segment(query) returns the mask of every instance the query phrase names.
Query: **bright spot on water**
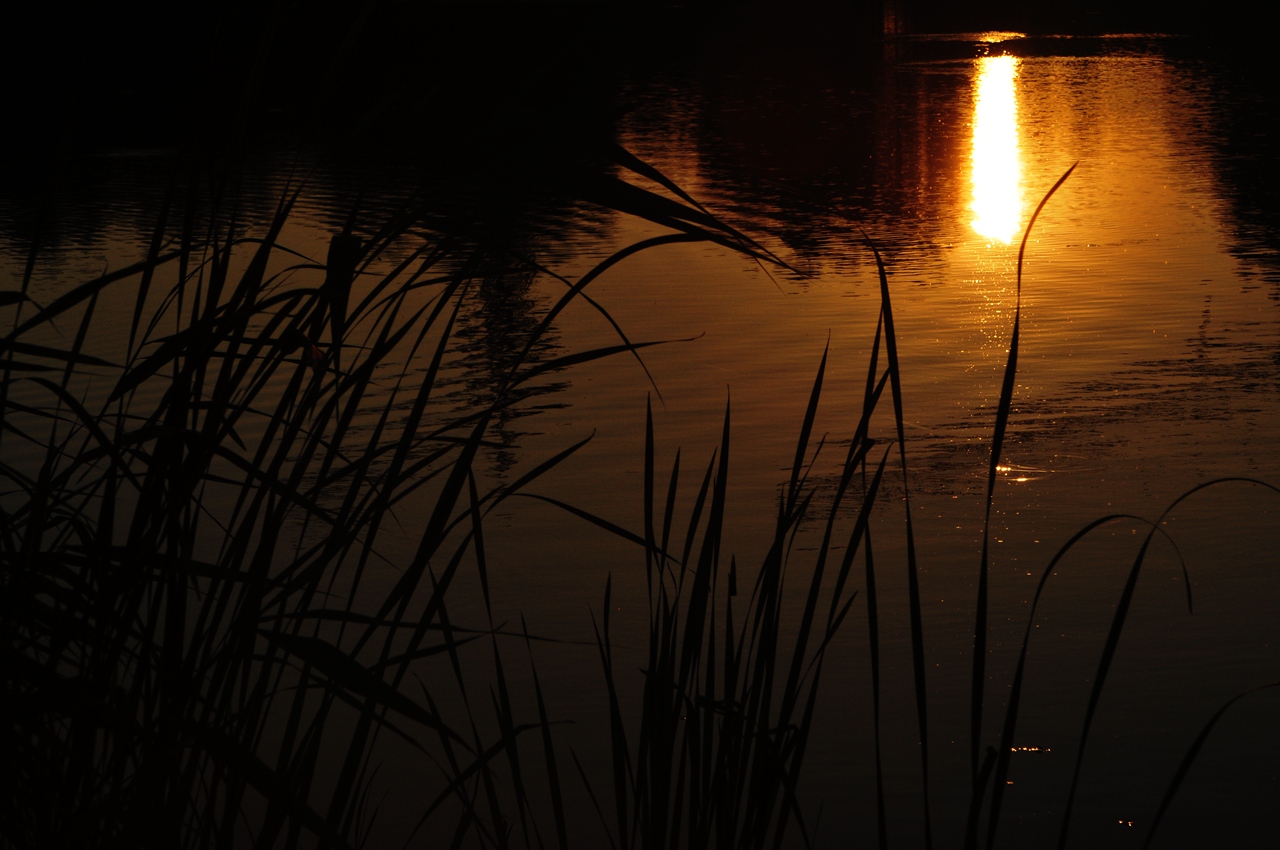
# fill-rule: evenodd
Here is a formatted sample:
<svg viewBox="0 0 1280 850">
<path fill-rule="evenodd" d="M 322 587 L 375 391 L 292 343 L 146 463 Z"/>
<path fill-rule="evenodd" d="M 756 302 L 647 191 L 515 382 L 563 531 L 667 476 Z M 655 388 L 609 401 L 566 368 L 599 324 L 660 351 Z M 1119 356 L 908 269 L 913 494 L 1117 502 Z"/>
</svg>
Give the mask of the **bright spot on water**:
<svg viewBox="0 0 1280 850">
<path fill-rule="evenodd" d="M 1011 56 L 979 58 L 979 75 L 974 107 L 972 165 L 971 180 L 973 193 L 970 208 L 976 216 L 970 224 L 979 235 L 1008 244 L 1019 231 L 1021 211 L 1016 86 L 1018 59 Z"/>
</svg>

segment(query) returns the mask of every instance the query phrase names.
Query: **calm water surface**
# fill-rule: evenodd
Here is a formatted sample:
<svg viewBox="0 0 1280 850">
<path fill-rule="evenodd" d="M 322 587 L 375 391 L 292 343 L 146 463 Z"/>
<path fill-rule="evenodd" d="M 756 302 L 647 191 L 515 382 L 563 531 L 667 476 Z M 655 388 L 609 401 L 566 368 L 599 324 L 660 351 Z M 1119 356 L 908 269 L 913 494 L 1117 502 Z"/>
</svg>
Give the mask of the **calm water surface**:
<svg viewBox="0 0 1280 850">
<path fill-rule="evenodd" d="M 967 797 L 969 667 L 988 447 L 1012 325 L 1018 240 L 1042 194 L 1075 162 L 1075 172 L 1045 209 L 1026 247 L 1018 386 L 995 500 L 990 694 L 1003 699 L 1038 572 L 1075 529 L 1110 512 L 1154 518 L 1185 489 L 1222 475 L 1280 480 L 1280 271 L 1274 230 L 1255 214 L 1270 140 L 1234 138 L 1252 91 L 1176 39 L 1033 39 L 991 34 L 900 43 L 870 83 L 801 57 L 732 56 L 713 72 L 648 77 L 623 92 L 634 108 L 618 122 L 617 139 L 804 273 L 763 269 L 717 247 L 676 246 L 636 256 L 592 284 L 591 293 L 635 339 L 679 340 L 645 353 L 656 389 L 633 360 L 617 359 L 570 371 L 504 429 L 511 446 L 486 458 L 495 478 L 593 433 L 592 443 L 535 488 L 639 529 L 644 404 L 652 395 L 661 470 L 681 447 L 690 470 L 708 461 L 728 402 L 734 431 L 728 543 L 743 568 L 763 557 L 813 377 L 826 345 L 831 357 L 818 428 L 832 443 L 813 464 L 814 480 L 832 480 L 855 422 L 880 300 L 866 235 L 881 248 L 889 269 L 902 361 L 910 488 L 924 592 L 937 846 L 959 846 Z M 1185 748 L 1214 710 L 1237 691 L 1276 678 L 1280 642 L 1280 497 L 1237 483 L 1192 498 L 1167 521 L 1194 584 L 1196 614 L 1186 614 L 1185 586 L 1172 545 L 1157 542 L 1091 740 L 1073 832 L 1076 846 L 1135 846 Z M 1040 749 L 1015 757 L 1002 838 L 1010 846 L 1042 846 L 1058 825 L 1092 675 L 1117 596 L 1144 530 L 1121 521 L 1101 531 L 1061 564 L 1033 642 L 1019 745 Z M 643 624 L 643 558 L 587 525 L 530 502 L 498 518 L 489 543 L 507 615 L 525 614 L 535 632 L 586 640 L 610 573 L 621 635 Z M 875 822 L 865 615 L 847 624 L 834 651 L 805 791 L 822 846 L 873 839 Z M 1263 804 L 1280 795 L 1277 697 L 1260 695 L 1232 712 L 1212 738 L 1161 835 L 1169 846 L 1199 846 L 1233 834 L 1248 847 Z M 882 582 L 891 842 L 916 847 L 922 828 L 907 626 L 901 475 L 895 475 L 876 519 Z M 84 202 L 100 219 L 66 231 L 57 255 L 35 280 L 42 293 L 141 253 L 158 165 L 133 152 L 97 162 Z M 526 232 L 524 246 L 571 279 L 619 246 L 662 231 L 651 225 L 572 206 Z M 535 275 L 464 319 L 463 372 L 547 305 L 559 285 Z M 548 649 L 546 676 L 583 741 L 605 714 L 593 648 Z M 285 240 L 320 257 L 350 195 L 322 167 Z M 556 326 L 556 344 L 572 350 L 616 340 L 598 313 L 575 307 Z M 22 273 L 18 203 L 5 200 L 7 281 Z M 260 167 L 261 197 L 280 191 L 293 160 L 285 155 Z M 588 766 L 604 771 L 604 742 L 578 746 Z M 813 541 L 801 534 L 791 568 L 803 574 Z M 378 179 L 393 201 L 398 179 L 391 166 Z M 876 436 L 891 439 L 892 421 L 877 419 Z"/>
<path fill-rule="evenodd" d="M 962 824 L 969 664 L 988 446 L 1011 329 L 1018 239 L 1040 197 L 1073 162 L 1080 165 L 1046 209 L 1026 248 L 1020 368 L 996 505 L 991 684 L 997 697 L 1006 686 L 1035 580 L 1055 549 L 1087 521 L 1117 511 L 1155 518 L 1182 491 L 1217 476 L 1276 477 L 1280 470 L 1280 307 L 1274 254 L 1251 241 L 1222 152 L 1221 97 L 1203 63 L 1169 57 L 1160 40 L 1120 39 L 1087 50 L 1022 49 L 994 34 L 956 59 L 954 43 L 909 45 L 872 94 L 846 92 L 816 69 L 745 69 L 700 85 L 649 86 L 620 138 L 710 205 L 774 236 L 770 245 L 808 272 L 804 280 L 768 276 L 737 259 L 702 249 L 666 252 L 623 269 L 595 292 L 639 337 L 699 337 L 647 357 L 666 402 L 656 425 L 666 444 L 710 450 L 725 398 L 733 395 L 740 553 L 765 551 L 765 519 L 783 479 L 819 354 L 829 338 L 832 356 L 823 428 L 836 440 L 851 433 L 877 305 L 877 291 L 863 230 L 885 251 L 899 324 L 913 502 L 922 563 L 941 833 L 953 841 Z M 1085 765 L 1086 809 L 1076 817 L 1075 841 L 1123 846 L 1150 815 L 1186 744 L 1219 703 L 1277 669 L 1276 498 L 1237 484 L 1192 500 L 1169 521 L 1198 593 L 1197 614 L 1187 616 L 1177 561 L 1166 543 L 1154 554 Z M 1056 824 L 1101 639 L 1142 531 L 1121 522 L 1064 564 L 1032 647 L 1032 696 L 1020 727 L 1021 745 L 1043 748 L 1015 762 L 1006 837 L 1015 846 L 1039 846 Z M 1167 828 L 1192 846 L 1251 821 L 1252 802 L 1276 795 L 1277 736 L 1264 720 L 1279 704 L 1263 696 L 1221 740 Z M 822 818 L 834 835 L 861 835 L 873 823 L 865 640 L 861 623 L 845 633 L 849 668 L 830 685 L 829 740 L 845 743 L 814 755 L 814 786 L 831 795 Z M 620 363 L 574 390 L 591 393 L 571 410 L 600 429 L 590 478 L 637 467 L 643 391 L 614 372 L 636 371 Z M 891 699 L 895 834 L 920 839 L 905 613 L 899 607 Z M 886 506 L 879 546 L 896 547 L 898 605 L 905 594 L 899 505 Z M 598 496 L 613 517 L 638 516 L 630 487 Z"/>
</svg>

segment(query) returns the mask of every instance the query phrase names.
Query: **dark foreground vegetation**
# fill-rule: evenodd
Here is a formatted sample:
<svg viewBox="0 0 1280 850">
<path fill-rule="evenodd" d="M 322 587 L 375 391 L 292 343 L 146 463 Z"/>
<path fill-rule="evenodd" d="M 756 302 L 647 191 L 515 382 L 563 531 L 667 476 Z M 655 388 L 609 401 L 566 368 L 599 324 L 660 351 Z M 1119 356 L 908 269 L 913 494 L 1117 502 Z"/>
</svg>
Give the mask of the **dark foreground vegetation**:
<svg viewBox="0 0 1280 850">
<path fill-rule="evenodd" d="M 926 844 L 930 839 L 927 659 L 910 509 L 904 532 L 909 595 L 910 670 L 884 670 L 871 515 L 887 475 L 911 496 L 891 289 L 879 254 L 880 314 L 858 417 L 832 494 L 807 477 L 823 441 L 812 432 L 827 368 L 822 357 L 781 494 L 771 547 L 754 563 L 739 565 L 725 536 L 732 410 L 713 458 L 658 471 L 653 420 L 646 423 L 642 529 L 625 530 L 573 503 L 559 507 L 630 542 L 650 588 L 644 675 L 618 661 L 609 585 L 596 627 L 605 738 L 611 774 L 588 773 L 537 678 L 538 635 L 492 617 L 485 520 L 583 445 L 523 461 L 515 478 L 488 489 L 476 458 L 501 441 L 496 425 L 556 374 L 602 357 L 641 357 L 651 342 L 631 340 L 619 324 L 614 345 L 564 353 L 543 344 L 570 302 L 590 302 L 590 283 L 633 254 L 683 242 L 708 241 L 780 269 L 782 263 L 627 152 L 595 144 L 601 125 L 577 117 L 610 111 L 595 91 L 529 102 L 530 79 L 496 107 L 455 84 L 462 59 L 486 92 L 505 79 L 513 51 L 549 86 L 609 58 L 608 43 L 563 28 L 573 9 L 498 30 L 480 61 L 440 35 L 469 14 L 457 7 L 420 14 L 394 45 L 371 51 L 339 26 L 281 45 L 242 36 L 237 17 L 213 15 L 188 36 L 184 17 L 161 42 L 145 42 L 131 26 L 83 24 L 58 61 L 88 66 L 124 58 L 125 109 L 90 92 L 76 109 L 50 98 L 57 63 L 15 62 L 32 117 L 23 138 L 36 160 L 107 131 L 165 128 L 164 144 L 218 149 L 279 128 L 266 119 L 281 93 L 304 86 L 306 126 L 351 141 L 350 121 L 375 104 L 402 103 L 403 88 L 380 88 L 364 75 L 379 52 L 441 84 L 410 125 L 428 152 L 493 164 L 469 139 L 521 131 L 540 158 L 584 137 L 613 170 L 594 171 L 571 191 L 608 210 L 647 219 L 671 232 L 623 249 L 574 281 L 522 337 L 485 394 L 457 402 L 457 325 L 494 269 L 530 262 L 494 241 L 456 232 L 410 200 L 395 214 L 354 211 L 320 257 L 297 254 L 280 239 L 302 187 L 289 190 L 263 227 L 246 227 L 233 180 L 194 181 L 167 196 L 144 257 L 40 301 L 29 285 L 47 255 L 36 231 L 20 285 L 0 292 L 0 760 L 7 776 L 0 814 L 3 847 L 379 847 L 380 766 L 389 752 L 431 764 L 436 783 L 423 788 L 417 826 L 392 839 L 428 847 L 768 847 L 808 845 L 815 829 L 800 793 L 829 645 L 839 629 L 867 628 L 876 724 L 883 676 L 909 677 L 920 751 L 893 757 L 876 749 L 878 831 L 864 840 L 886 846 L 885 761 L 905 757 L 923 777 Z M 987 553 L 979 565 L 973 660 L 967 847 L 996 844 L 1036 603 L 1064 553 L 1117 514 L 1083 527 L 1043 569 L 1008 698 L 993 698 L 987 675 Z M 1074 785 L 1157 519 L 1132 566 L 1096 669 L 1074 769 Z M 1015 383 L 1019 326 L 1016 317 L 992 441 L 986 503 L 989 517 Z M 1231 700 L 1190 743 L 1149 826 L 1148 841 Z M 482 620 L 458 618 L 460 586 L 480 586 Z M 718 26 L 744 4 L 718 3 L 700 11 L 702 26 Z M 820 529 L 816 552 L 792 555 L 801 523 Z M 804 583 L 798 617 L 782 602 L 788 571 Z M 991 712 L 1004 712 L 998 741 L 979 734 Z M 220 56 L 217 73 L 182 65 L 204 54 Z M 367 21 L 341 4 L 333 4 L 354 33 Z M 613 172 L 656 182 L 664 192 L 642 191 Z M 678 494 L 693 492 L 693 510 L 677 517 Z M 1061 845 L 1069 838 L 1071 799 L 1062 815 Z M 463 122 L 484 128 L 466 137 L 449 132 Z M 294 24 L 275 6 L 274 33 Z"/>
<path fill-rule="evenodd" d="M 359 847 L 376 834 L 379 765 L 389 746 L 436 765 L 410 840 L 429 846 L 578 846 L 673 847 L 773 847 L 810 843 L 812 828 L 798 794 L 829 644 L 863 595 L 879 741 L 880 629 L 869 519 L 885 474 L 900 475 L 907 496 L 906 567 L 926 839 L 931 845 L 924 643 L 891 291 L 879 253 L 880 312 L 861 408 L 830 506 L 818 511 L 807 471 L 822 442 L 812 434 L 827 362 L 820 364 L 778 509 L 772 545 L 757 566 L 740 567 L 722 538 L 730 460 L 730 410 L 714 458 L 692 474 L 695 507 L 687 518 L 674 516 L 677 494 L 691 477 L 680 465 L 660 476 L 651 419 L 645 433 L 643 530 L 632 533 L 569 503 L 560 507 L 635 544 L 649 581 L 648 648 L 639 703 L 619 697 L 633 671 L 615 664 L 609 585 L 595 635 L 607 699 L 611 776 L 589 776 L 544 698 L 529 632 L 493 621 L 485 517 L 581 446 L 529 462 L 518 479 L 484 490 L 475 464 L 499 417 L 549 375 L 601 357 L 641 357 L 644 347 L 615 323 L 616 345 L 550 356 L 538 345 L 570 302 L 590 299 L 589 284 L 629 255 L 681 242 L 708 241 L 779 267 L 782 263 L 623 150 L 613 151 L 619 173 L 643 176 L 663 187 L 661 195 L 609 176 L 593 184 L 597 203 L 669 227 L 670 233 L 626 247 L 565 287 L 483 401 L 443 406 L 458 318 L 501 251 L 421 229 L 412 205 L 377 226 L 334 233 L 324 261 L 295 254 L 278 241 L 299 190 L 287 194 L 263 233 L 242 233 L 229 196 L 165 204 L 146 257 L 36 304 L 28 288 L 41 254 L 33 247 L 20 288 L 0 293 L 10 327 L 0 344 L 0 446 L 4 715 L 0 748 L 10 785 L 0 810 L 0 837 L 8 847 Z M 1036 603 L 1059 559 L 1084 535 L 1119 516 L 1101 517 L 1066 543 L 1043 571 L 1008 700 L 993 701 L 986 686 L 987 553 L 979 566 L 972 697 L 970 847 L 995 845 Z M 1131 568 L 1093 682 L 1059 840 L 1065 846 L 1081 758 L 1157 520 Z M 801 616 L 787 617 L 782 590 L 800 522 L 818 523 L 821 543 L 806 565 Z M 1019 319 L 1016 314 L 992 443 L 986 501 L 989 512 L 1017 374 Z M 459 623 L 449 613 L 464 572 L 479 580 L 488 622 Z M 1151 838 L 1221 711 L 1192 743 L 1148 829 Z M 107 302 L 128 306 L 113 313 L 120 356 L 90 350 Z M 403 524 L 412 540 L 405 557 L 389 564 L 383 546 Z M 886 846 L 883 764 L 876 746 L 879 846 Z M 565 800 L 586 790 L 597 823 L 584 825 Z M 1000 740 L 982 740 L 983 713 L 1004 708 Z M 887 439 L 872 437 L 872 415 L 890 405 L 894 427 Z M 516 693 L 513 664 L 531 671 L 532 693 Z M 495 672 L 478 688 L 476 670 Z"/>
</svg>

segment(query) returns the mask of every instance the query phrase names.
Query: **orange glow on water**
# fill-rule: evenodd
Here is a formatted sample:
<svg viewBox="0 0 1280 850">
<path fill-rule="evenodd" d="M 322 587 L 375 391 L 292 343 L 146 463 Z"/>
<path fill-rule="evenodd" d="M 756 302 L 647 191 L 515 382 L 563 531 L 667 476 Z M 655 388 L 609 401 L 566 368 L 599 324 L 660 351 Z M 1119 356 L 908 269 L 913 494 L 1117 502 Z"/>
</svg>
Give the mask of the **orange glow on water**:
<svg viewBox="0 0 1280 850">
<path fill-rule="evenodd" d="M 976 215 L 970 224 L 977 233 L 989 239 L 1008 244 L 1019 231 L 1021 214 L 1019 145 L 1016 82 L 1019 60 L 1011 56 L 979 58 L 979 74 L 974 103 L 971 168 L 972 198 L 969 209 Z"/>
</svg>

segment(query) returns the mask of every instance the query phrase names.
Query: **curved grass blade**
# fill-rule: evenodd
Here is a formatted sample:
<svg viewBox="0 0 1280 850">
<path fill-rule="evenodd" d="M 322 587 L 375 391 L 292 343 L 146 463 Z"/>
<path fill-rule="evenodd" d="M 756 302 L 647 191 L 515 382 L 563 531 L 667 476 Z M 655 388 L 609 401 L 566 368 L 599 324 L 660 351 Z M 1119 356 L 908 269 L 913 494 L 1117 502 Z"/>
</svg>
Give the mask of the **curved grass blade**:
<svg viewBox="0 0 1280 850">
<path fill-rule="evenodd" d="M 328 845 L 335 846 L 341 850 L 353 850 L 346 840 L 320 815 L 295 796 L 294 789 L 284 779 L 253 753 L 248 751 L 230 736 L 216 731 L 197 727 L 192 730 L 196 739 L 201 741 L 210 755 L 219 762 L 227 763 L 249 784 L 256 788 L 271 801 L 285 806 L 305 827 Z"/>
<path fill-rule="evenodd" d="M 1071 166 L 1053 185 L 1041 200 L 1032 215 L 1024 232 L 1018 254 L 1016 279 L 1015 316 L 992 439 L 983 525 L 983 539 L 974 630 L 974 644 L 971 686 L 971 731 L 970 746 L 971 776 L 977 793 L 985 691 L 985 671 L 987 648 L 988 586 L 990 530 L 990 520 L 998 467 L 1009 418 L 1016 374 L 1019 340 L 1023 259 L 1027 242 L 1038 217 L 1050 199 L 1074 171 L 1077 163 Z"/>
<path fill-rule="evenodd" d="M 1280 681 L 1262 685 L 1245 691 L 1231 698 L 1208 721 L 1189 749 L 1169 785 L 1153 820 L 1143 845 L 1143 850 L 1149 847 L 1156 831 L 1190 769 L 1213 728 L 1222 716 L 1237 702 L 1246 697 L 1267 689 L 1280 687 Z"/>
<path fill-rule="evenodd" d="M 1120 640 L 1146 554 L 1158 528 L 1176 507 L 1192 495 L 1210 487 L 1225 483 L 1247 483 L 1262 486 L 1280 495 L 1280 488 L 1259 480 L 1245 477 L 1226 477 L 1202 483 L 1185 492 L 1172 502 L 1155 522 L 1145 538 L 1136 557 L 1117 605 L 1095 676 L 1086 711 L 1085 718 L 1059 837 L 1058 850 L 1065 850 L 1068 832 L 1088 737 L 1106 679 Z"/>
<path fill-rule="evenodd" d="M 1001 809 L 1015 733 L 1026 660 L 1027 651 L 1039 602 L 1049 578 L 1054 572 L 1062 558 L 1082 539 L 1094 530 L 1107 524 L 1123 519 L 1146 523 L 1141 517 L 1125 514 L 1111 514 L 1093 521 L 1078 531 L 1058 549 L 1042 573 L 1032 600 L 1027 624 L 1011 688 L 997 759 L 987 839 L 988 850 L 993 847 Z M 971 807 L 966 843 L 975 842 L 978 829 L 978 807 Z M 981 793 L 981 789 L 974 788 L 975 798 Z"/>
<path fill-rule="evenodd" d="M 55 360 L 68 364 L 76 364 L 119 369 L 118 365 L 104 359 L 75 350 L 64 350 L 42 345 L 22 342 L 15 340 L 0 340 L 0 351 L 7 351 L 17 354 L 26 354 L 32 356 Z"/>
<path fill-rule="evenodd" d="M 359 663 L 349 655 L 321 639 L 263 630 L 263 636 L 325 673 L 334 684 L 362 697 L 375 701 L 425 726 L 448 736 L 466 749 L 465 741 L 445 725 L 438 715 L 420 706 Z"/>
<path fill-rule="evenodd" d="M 18 325 L 4 340 L 0 340 L 2 346 L 35 327 L 48 323 L 68 310 L 112 284 L 167 263 L 179 257 L 180 251 L 170 251 L 151 259 L 145 260 L 105 274 L 78 286 L 60 296 L 34 316 Z"/>
<path fill-rule="evenodd" d="M 697 222 L 724 232 L 752 250 L 757 251 L 771 262 L 795 271 L 758 243 L 731 226 L 717 218 L 704 206 L 656 168 L 640 159 L 615 141 L 608 146 L 607 153 L 617 164 L 662 186 L 702 214 Z"/>
<path fill-rule="evenodd" d="M 698 234 L 678 233 L 653 237 L 622 248 L 600 262 L 586 273 L 566 292 L 557 301 L 543 318 L 536 329 L 530 335 L 516 363 L 521 364 L 526 362 L 538 340 L 543 338 L 557 316 L 593 281 L 613 266 L 629 257 L 652 248 L 664 245 L 691 242 L 705 241 L 705 237 Z M 626 350 L 625 346 L 620 350 Z"/>
</svg>

